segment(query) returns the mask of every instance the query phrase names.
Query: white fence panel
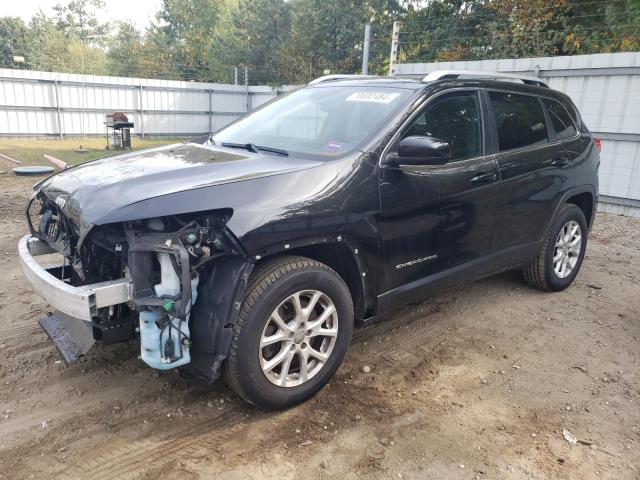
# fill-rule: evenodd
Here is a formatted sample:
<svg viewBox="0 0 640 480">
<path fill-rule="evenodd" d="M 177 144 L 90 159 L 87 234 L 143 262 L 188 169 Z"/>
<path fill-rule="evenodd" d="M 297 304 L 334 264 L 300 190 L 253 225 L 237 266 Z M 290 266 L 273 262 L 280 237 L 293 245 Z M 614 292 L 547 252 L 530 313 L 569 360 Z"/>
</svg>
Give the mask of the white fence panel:
<svg viewBox="0 0 640 480">
<path fill-rule="evenodd" d="M 0 136 L 52 136 L 101 135 L 105 133 L 105 115 L 117 111 L 124 112 L 135 125 L 134 133 L 140 135 L 192 135 L 217 130 L 251 109 L 294 87 L 287 86 L 276 89 L 266 86 L 249 86 L 147 79 L 68 74 L 6 69 L 0 69 Z"/>
</svg>

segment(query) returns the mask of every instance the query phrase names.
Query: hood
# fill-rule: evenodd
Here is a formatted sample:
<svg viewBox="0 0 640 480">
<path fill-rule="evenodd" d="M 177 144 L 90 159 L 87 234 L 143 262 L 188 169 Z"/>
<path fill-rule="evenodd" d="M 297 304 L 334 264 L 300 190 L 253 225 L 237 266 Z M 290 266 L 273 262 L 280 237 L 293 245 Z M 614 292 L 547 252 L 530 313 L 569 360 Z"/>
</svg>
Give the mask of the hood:
<svg viewBox="0 0 640 480">
<path fill-rule="evenodd" d="M 311 168 L 323 162 L 293 157 L 285 157 L 263 152 L 257 153 L 238 151 L 190 143 L 166 146 L 102 159 L 65 170 L 43 181 L 36 188 L 63 208 L 69 217 L 85 228 L 113 212 L 138 202 L 183 191 L 247 180 Z M 225 198 L 220 198 L 219 208 L 225 208 Z"/>
</svg>

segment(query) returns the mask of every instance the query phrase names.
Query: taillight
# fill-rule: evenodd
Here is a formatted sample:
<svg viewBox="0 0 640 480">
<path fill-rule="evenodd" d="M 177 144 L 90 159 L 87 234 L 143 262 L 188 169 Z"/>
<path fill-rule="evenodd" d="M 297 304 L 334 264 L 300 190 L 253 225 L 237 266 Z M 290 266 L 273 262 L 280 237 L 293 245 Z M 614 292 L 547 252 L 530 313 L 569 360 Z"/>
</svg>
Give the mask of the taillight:
<svg viewBox="0 0 640 480">
<path fill-rule="evenodd" d="M 600 138 L 596 137 L 594 139 L 595 146 L 598 153 L 600 153 L 602 147 L 601 140 Z"/>
</svg>

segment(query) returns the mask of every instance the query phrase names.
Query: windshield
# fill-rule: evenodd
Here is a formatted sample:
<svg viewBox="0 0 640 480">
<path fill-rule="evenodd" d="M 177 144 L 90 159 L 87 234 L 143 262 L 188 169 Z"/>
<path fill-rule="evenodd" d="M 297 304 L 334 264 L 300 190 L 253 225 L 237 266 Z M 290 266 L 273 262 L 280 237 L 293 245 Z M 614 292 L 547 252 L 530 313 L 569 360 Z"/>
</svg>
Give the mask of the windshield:
<svg viewBox="0 0 640 480">
<path fill-rule="evenodd" d="M 414 90 L 408 89 L 372 86 L 332 86 L 301 89 L 284 96 L 215 133 L 213 137 L 215 144 L 239 147 L 244 146 L 254 146 L 258 149 L 278 149 L 285 152 L 324 157 L 338 157 L 361 148 L 367 141 L 385 125 L 388 121 L 414 95 Z"/>
</svg>

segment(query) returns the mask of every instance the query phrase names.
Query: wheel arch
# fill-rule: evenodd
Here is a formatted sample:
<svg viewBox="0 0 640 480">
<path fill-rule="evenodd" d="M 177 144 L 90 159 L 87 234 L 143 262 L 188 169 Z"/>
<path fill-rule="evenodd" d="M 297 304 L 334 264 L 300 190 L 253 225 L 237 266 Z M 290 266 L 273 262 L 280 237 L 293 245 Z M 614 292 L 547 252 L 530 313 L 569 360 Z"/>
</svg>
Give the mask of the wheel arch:
<svg viewBox="0 0 640 480">
<path fill-rule="evenodd" d="M 329 241 L 327 238 L 317 239 L 308 239 L 298 242 L 294 245 L 286 244 L 284 249 L 272 251 L 267 255 L 260 257 L 257 266 L 262 262 L 281 256 L 298 255 L 318 261 L 332 268 L 345 282 L 351 294 L 354 306 L 354 317 L 357 321 L 370 315 L 374 308 L 369 279 L 369 274 L 360 250 L 353 242 L 341 236 Z"/>
<path fill-rule="evenodd" d="M 553 213 L 548 220 L 544 231 L 542 235 L 541 240 L 545 232 L 547 232 L 558 212 L 564 204 L 571 203 L 582 209 L 586 219 L 588 228 L 590 229 L 593 223 L 594 218 L 597 205 L 597 194 L 595 188 L 591 185 L 582 185 L 584 186 L 575 187 L 566 191 L 560 198 L 555 207 Z M 587 216 L 587 211 L 590 212 L 590 216 Z M 582 202 L 579 204 L 575 202 Z"/>
<path fill-rule="evenodd" d="M 591 228 L 593 222 L 594 216 L 594 209 L 595 205 L 593 193 L 589 191 L 583 191 L 583 192 L 574 194 L 566 199 L 564 203 L 568 203 L 573 204 L 577 206 L 583 211 L 585 218 L 587 222 L 587 227 Z"/>
</svg>

